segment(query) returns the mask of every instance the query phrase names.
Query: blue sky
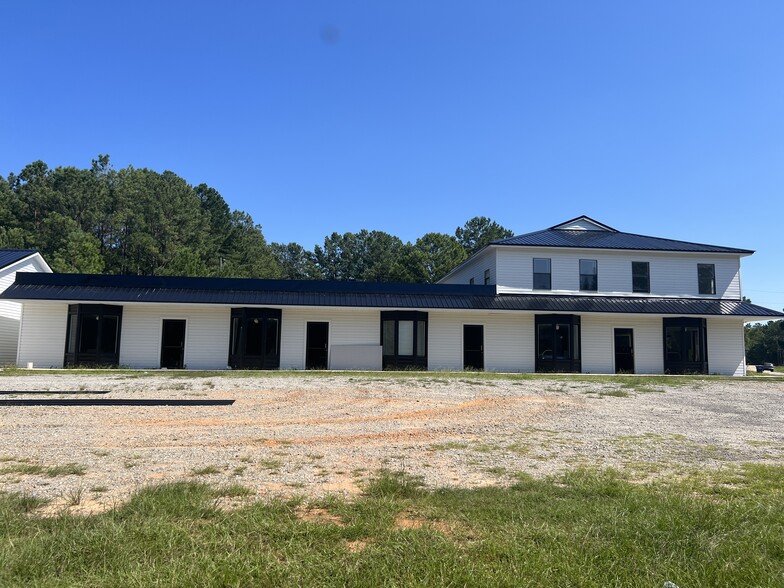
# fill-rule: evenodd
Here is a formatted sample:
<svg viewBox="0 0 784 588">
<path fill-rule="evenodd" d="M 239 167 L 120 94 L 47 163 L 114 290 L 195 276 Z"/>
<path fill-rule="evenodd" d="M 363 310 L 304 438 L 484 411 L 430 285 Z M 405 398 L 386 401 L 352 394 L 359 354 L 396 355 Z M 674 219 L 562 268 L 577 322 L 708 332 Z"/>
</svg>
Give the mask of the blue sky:
<svg viewBox="0 0 784 588">
<path fill-rule="evenodd" d="M 110 153 L 114 165 L 172 170 L 193 184 L 206 183 L 220 191 L 231 207 L 251 213 L 269 241 L 295 241 L 309 248 L 334 231 L 383 230 L 410 241 L 430 231 L 451 233 L 472 216 L 485 215 L 521 234 L 583 214 L 629 232 L 753 249 L 758 253 L 743 260 L 743 292 L 757 304 L 784 309 L 781 233 L 784 199 L 784 2 L 733 2 L 352 1 L 200 2 L 4 2 L 0 57 L 5 84 L 0 97 L 0 173 L 6 175 L 39 158 L 51 165 L 87 166 L 100 153 Z"/>
</svg>

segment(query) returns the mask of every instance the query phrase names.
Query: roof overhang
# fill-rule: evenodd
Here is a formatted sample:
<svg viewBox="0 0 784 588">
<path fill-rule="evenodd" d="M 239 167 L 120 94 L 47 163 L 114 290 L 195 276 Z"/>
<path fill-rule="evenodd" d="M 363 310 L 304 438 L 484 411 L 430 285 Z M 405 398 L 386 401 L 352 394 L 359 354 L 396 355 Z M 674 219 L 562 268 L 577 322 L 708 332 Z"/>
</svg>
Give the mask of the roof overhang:
<svg viewBox="0 0 784 588">
<path fill-rule="evenodd" d="M 682 315 L 739 317 L 749 321 L 783 318 L 784 314 L 739 300 L 645 297 L 573 296 L 521 294 L 496 294 L 494 286 L 391 284 L 371 284 L 351 282 L 323 282 L 197 278 L 143 278 L 132 276 L 105 276 L 62 274 L 17 274 L 17 281 L 1 294 L 0 298 L 19 302 L 38 301 L 57 301 L 67 303 L 123 303 L 294 307 L 327 307 L 348 308 L 505 311 L 592 314 L 638 314 L 665 316 Z"/>
</svg>

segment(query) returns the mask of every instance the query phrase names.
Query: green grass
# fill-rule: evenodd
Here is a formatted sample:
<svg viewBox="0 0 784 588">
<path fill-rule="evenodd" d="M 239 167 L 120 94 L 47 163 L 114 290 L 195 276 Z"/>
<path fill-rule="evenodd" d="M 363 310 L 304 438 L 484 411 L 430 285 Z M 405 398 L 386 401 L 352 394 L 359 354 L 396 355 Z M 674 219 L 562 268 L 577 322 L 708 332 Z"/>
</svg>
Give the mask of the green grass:
<svg viewBox="0 0 784 588">
<path fill-rule="evenodd" d="M 87 469 L 85 465 L 74 463 L 69 463 L 61 465 L 51 466 L 46 466 L 39 464 L 25 462 L 20 463 L 16 463 L 0 467 L 0 475 L 14 474 L 33 475 L 41 475 L 52 478 L 70 475 L 74 475 L 81 476 L 85 474 Z"/>
<path fill-rule="evenodd" d="M 191 475 L 196 476 L 203 476 L 217 474 L 222 472 L 224 470 L 212 465 L 208 465 L 200 468 L 195 468 L 191 471 Z"/>
<path fill-rule="evenodd" d="M 300 518 L 299 501 L 269 501 L 227 511 L 218 509 L 216 500 L 227 491 L 196 483 L 177 483 L 141 490 L 125 505 L 99 515 L 78 518 L 64 513 L 51 519 L 30 516 L 31 498 L 0 493 L 0 586 L 101 586 L 106 585 L 233 586 L 662 586 L 666 580 L 684 586 L 781 586 L 784 569 L 784 467 L 746 466 L 711 473 L 699 472 L 667 483 L 631 484 L 613 472 L 577 471 L 545 481 L 522 477 L 510 488 L 425 491 L 418 479 L 383 471 L 367 485 L 364 495 L 350 502 L 332 496 L 313 505 L 327 514 L 316 521 Z"/>
<path fill-rule="evenodd" d="M 111 375 L 121 379 L 141 379 L 149 377 L 161 377 L 182 381 L 173 383 L 171 389 L 183 389 L 187 380 L 201 378 L 227 378 L 232 379 L 289 377 L 296 378 L 345 376 L 364 383 L 380 379 L 417 380 L 433 383 L 443 383 L 457 381 L 468 384 L 490 384 L 494 380 L 524 381 L 531 380 L 557 381 L 567 385 L 572 382 L 594 382 L 611 384 L 638 391 L 658 391 L 662 387 L 685 387 L 697 385 L 702 381 L 720 380 L 741 385 L 744 379 L 727 376 L 707 375 L 680 376 L 650 375 L 565 374 L 535 373 L 454 372 L 436 371 L 374 371 L 370 372 L 346 371 L 312 372 L 296 370 L 237 370 L 215 371 L 185 370 L 180 371 L 154 370 L 133 370 L 125 368 L 95 369 L 70 368 L 66 369 L 32 370 L 12 367 L 0 370 L 0 377 L 36 376 L 49 374 L 56 375 L 104 376 Z M 211 380 L 204 385 L 210 387 L 216 384 Z"/>
</svg>

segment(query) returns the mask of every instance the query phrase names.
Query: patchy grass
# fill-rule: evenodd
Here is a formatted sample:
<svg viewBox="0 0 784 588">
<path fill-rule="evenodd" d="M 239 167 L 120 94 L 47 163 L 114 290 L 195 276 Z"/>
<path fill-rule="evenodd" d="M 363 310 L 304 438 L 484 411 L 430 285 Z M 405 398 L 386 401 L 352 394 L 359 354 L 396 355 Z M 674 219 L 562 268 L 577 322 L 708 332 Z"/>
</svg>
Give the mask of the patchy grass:
<svg viewBox="0 0 784 588">
<path fill-rule="evenodd" d="M 683 376 L 651 375 L 521 373 L 418 371 L 390 371 L 376 372 L 336 371 L 320 372 L 277 370 L 235 370 L 215 371 L 181 370 L 171 371 L 163 370 L 97 369 L 84 369 L 72 368 L 66 369 L 30 370 L 12 367 L 0 370 L 0 377 L 10 377 L 48 375 L 115 376 L 119 379 L 142 379 L 148 377 L 160 377 L 186 381 L 191 379 L 210 378 L 204 386 L 214 385 L 213 378 L 225 378 L 234 379 L 287 377 L 296 378 L 328 378 L 336 376 L 348 377 L 356 382 L 367 383 L 383 379 L 408 380 L 418 380 L 427 382 L 444 383 L 457 380 L 466 383 L 490 383 L 494 380 L 524 381 L 533 380 L 558 382 L 567 387 L 571 383 L 606 383 L 643 391 L 661 391 L 662 387 L 678 388 L 698 385 L 702 382 L 718 380 L 742 386 L 743 379 L 728 376 L 706 375 Z M 183 389 L 184 382 L 180 381 L 168 389 Z M 777 372 L 784 369 L 779 365 Z M 774 381 L 780 380 L 775 376 Z"/>
<path fill-rule="evenodd" d="M 194 468 L 191 472 L 191 476 L 203 476 L 216 474 L 220 473 L 224 470 L 213 465 L 208 465 L 203 467 L 198 468 Z"/>
<path fill-rule="evenodd" d="M 396 472 L 382 471 L 367 484 L 363 495 L 353 502 L 331 497 L 306 506 L 299 501 L 272 501 L 221 511 L 215 501 L 227 491 L 196 483 L 176 483 L 142 490 L 123 506 L 99 515 L 79 517 L 65 513 L 53 518 L 30 517 L 36 501 L 18 495 L 0 494 L 0 586 L 62 585 L 345 586 L 661 586 L 668 580 L 680 586 L 780 586 L 784 568 L 784 490 L 784 468 L 754 465 L 709 472 L 699 471 L 666 483 L 633 484 L 614 471 L 577 470 L 553 479 L 536 480 L 523 476 L 509 488 L 423 490 L 419 480 Z M 301 512 L 320 512 L 320 517 L 302 517 Z"/>
<path fill-rule="evenodd" d="M 70 475 L 83 476 L 87 470 L 86 466 L 76 463 L 70 463 L 52 466 L 46 466 L 41 464 L 31 463 L 27 460 L 11 464 L 10 465 L 9 461 L 4 462 L 9 464 L 4 466 L 0 467 L 0 475 L 18 474 L 27 475 L 39 475 L 52 478 Z"/>
<path fill-rule="evenodd" d="M 280 469 L 283 465 L 283 461 L 276 459 L 263 459 L 259 461 L 259 466 L 263 469 L 268 470 L 272 470 L 276 471 Z"/>
</svg>

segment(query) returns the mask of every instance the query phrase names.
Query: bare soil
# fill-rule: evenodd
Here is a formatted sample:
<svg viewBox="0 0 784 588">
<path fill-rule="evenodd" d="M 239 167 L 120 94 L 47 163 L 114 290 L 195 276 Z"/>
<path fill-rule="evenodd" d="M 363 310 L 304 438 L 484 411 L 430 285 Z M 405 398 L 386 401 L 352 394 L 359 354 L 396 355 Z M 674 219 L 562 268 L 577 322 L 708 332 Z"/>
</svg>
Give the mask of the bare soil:
<svg viewBox="0 0 784 588">
<path fill-rule="evenodd" d="M 519 472 L 540 477 L 577 467 L 620 467 L 640 479 L 678 475 L 697 468 L 721 468 L 749 462 L 784 464 L 784 380 L 754 379 L 695 379 L 686 385 L 624 385 L 611 379 L 490 379 L 432 373 L 408 378 L 324 373 L 251 377 L 114 374 L 81 375 L 66 373 L 0 377 L 1 390 L 110 390 L 109 398 L 235 399 L 233 406 L 161 407 L 139 406 L 20 407 L 0 406 L 0 490 L 27 493 L 51 500 L 44 512 L 95 512 L 110 508 L 144 485 L 177 480 L 198 480 L 217 485 L 241 484 L 253 493 L 232 503 L 272 496 L 354 495 L 377 469 L 388 468 L 420 476 L 427 486 L 471 487 L 512 483 Z M 83 465 L 84 475 L 47 473 L 46 468 L 70 464 Z M 30 465 L 42 465 L 43 472 L 24 471 Z"/>
</svg>

